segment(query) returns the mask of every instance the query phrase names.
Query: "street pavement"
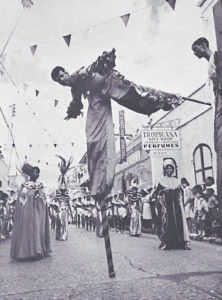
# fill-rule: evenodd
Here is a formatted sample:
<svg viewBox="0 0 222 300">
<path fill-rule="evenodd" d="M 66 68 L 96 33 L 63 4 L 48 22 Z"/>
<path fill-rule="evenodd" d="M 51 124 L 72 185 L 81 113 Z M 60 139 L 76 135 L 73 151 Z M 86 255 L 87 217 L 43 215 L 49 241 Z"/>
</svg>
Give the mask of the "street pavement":
<svg viewBox="0 0 222 300">
<path fill-rule="evenodd" d="M 104 244 L 104 240 L 96 237 L 94 232 L 87 232 L 70 225 L 68 241 L 55 241 L 55 231 L 51 232 L 53 251 L 51 256 L 38 261 L 28 262 L 18 262 L 10 260 L 9 256 L 11 239 L 0 244 L 0 299 L 30 299 L 53 300 L 74 299 L 78 300 L 117 299 L 123 300 L 154 299 L 222 299 L 222 246 L 214 245 L 202 242 L 192 242 L 192 251 L 179 250 L 163 251 L 158 249 L 159 241 L 156 236 L 149 234 L 144 234 L 140 237 L 130 237 L 127 233 L 122 234 L 111 231 L 111 240 L 116 278 L 110 279 L 108 275 Z"/>
</svg>

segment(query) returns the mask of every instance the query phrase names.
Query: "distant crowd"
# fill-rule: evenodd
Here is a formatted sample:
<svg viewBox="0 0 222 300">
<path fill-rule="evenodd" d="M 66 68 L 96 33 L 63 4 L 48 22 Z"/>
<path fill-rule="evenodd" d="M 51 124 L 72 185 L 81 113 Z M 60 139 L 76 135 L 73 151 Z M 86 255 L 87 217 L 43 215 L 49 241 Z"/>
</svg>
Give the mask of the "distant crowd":
<svg viewBox="0 0 222 300">
<path fill-rule="evenodd" d="M 150 233 L 156 233 L 158 225 L 158 195 L 155 195 L 154 188 L 150 187 L 139 189 L 131 186 L 126 193 L 119 192 L 108 196 L 106 208 L 109 227 L 120 233 L 128 232 L 132 236 L 140 236 L 141 232 Z M 197 185 L 191 188 L 186 178 L 182 178 L 180 187 L 183 206 L 188 228 L 189 234 L 192 239 L 203 240 L 207 240 L 211 241 L 220 236 L 218 212 L 218 203 L 217 196 L 215 192 L 215 183 L 213 177 L 207 177 L 204 185 Z M 100 206 L 91 198 L 90 194 L 70 201 L 70 208 L 68 211 L 68 220 L 70 224 L 75 224 L 77 228 L 81 228 L 87 231 L 94 231 L 98 237 L 102 237 L 102 218 Z M 60 222 L 58 216 L 58 205 L 54 202 L 49 205 L 51 224 L 52 229 L 56 228 L 56 223 Z"/>
<path fill-rule="evenodd" d="M 136 189 L 132 185 L 126 193 L 119 192 L 108 196 L 106 208 L 109 227 L 120 233 L 128 232 L 132 236 L 140 236 L 141 232 L 152 233 L 156 233 L 158 225 L 158 196 L 153 193 L 154 189 L 151 187 Z M 218 201 L 216 193 L 215 182 L 213 177 L 207 177 L 204 185 L 197 185 L 191 188 L 186 178 L 181 178 L 181 190 L 182 200 L 190 237 L 199 240 L 207 240 L 212 241 L 220 236 L 220 230 L 218 212 Z M 68 219 L 69 224 L 75 224 L 77 228 L 81 228 L 87 231 L 94 231 L 98 237 L 103 237 L 101 208 L 91 197 L 89 193 L 85 197 L 76 199 L 69 201 Z M 9 195 L 0 190 L 0 241 L 4 241 L 12 235 L 14 215 L 16 200 L 16 193 L 11 191 Z M 49 204 L 49 214 L 51 222 L 51 228 L 55 229 L 61 221 L 61 214 L 57 203 L 54 201 Z"/>
</svg>

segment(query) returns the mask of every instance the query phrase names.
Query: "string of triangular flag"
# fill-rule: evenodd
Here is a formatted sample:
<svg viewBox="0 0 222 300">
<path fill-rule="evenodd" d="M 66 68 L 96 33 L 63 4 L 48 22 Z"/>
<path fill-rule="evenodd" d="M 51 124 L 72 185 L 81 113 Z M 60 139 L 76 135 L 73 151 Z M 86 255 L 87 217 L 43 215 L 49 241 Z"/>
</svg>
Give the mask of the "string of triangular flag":
<svg viewBox="0 0 222 300">
<path fill-rule="evenodd" d="M 150 7 L 148 4 L 147 6 L 139 8 L 125 14 L 113 18 L 106 21 L 95 24 L 87 28 L 82 29 L 78 30 L 78 32 L 81 31 L 83 35 L 84 38 L 86 38 L 91 30 L 101 26 L 117 20 L 120 18 L 122 21 L 125 27 L 127 27 L 130 19 L 131 15 L 138 12 L 142 10 L 149 9 Z M 49 43 L 49 41 L 45 41 L 44 42 L 36 43 L 35 44 L 30 46 L 29 48 L 31 52 L 32 55 L 35 56 L 37 49 L 40 44 Z M 64 35 L 62 37 L 65 43 L 68 47 L 70 47 L 72 35 L 72 33 L 68 33 L 70 34 Z M 176 0 L 164 0 L 174 9 L 175 9 Z M 31 2 L 31 5 L 34 3 L 30 0 L 24 0 L 21 2 Z M 51 42 L 52 42 L 58 38 L 56 38 L 51 40 L 50 41 Z M 18 50 L 19 49 L 15 50 L 18 51 Z"/>
<path fill-rule="evenodd" d="M 25 83 L 23 83 L 23 90 L 25 93 L 30 86 L 28 85 L 30 84 Z M 54 107 L 55 107 L 59 104 L 59 100 L 55 99 L 53 103 Z M 35 94 L 36 98 L 39 96 L 40 92 L 40 90 L 36 89 L 35 90 Z"/>
<path fill-rule="evenodd" d="M 9 146 L 11 149 L 11 146 L 14 147 L 17 145 L 17 146 L 22 147 L 24 148 L 28 146 L 30 149 L 43 147 L 49 148 L 48 147 L 52 146 L 56 148 L 57 147 L 65 147 L 69 145 L 73 147 L 75 144 L 74 142 L 60 143 L 55 143 L 55 142 L 51 144 L 50 143 L 46 143 L 40 144 L 41 143 L 35 144 L 30 144 L 22 143 L 24 144 L 18 143 L 13 142 L 12 144 L 8 145 L 8 146 L 5 143 L 1 144 L 0 147 L 3 145 L 3 151 L 5 151 L 9 148 L 8 147 Z"/>
<path fill-rule="evenodd" d="M 53 138 L 51 134 L 46 128 L 42 122 L 40 118 L 39 118 L 37 113 L 33 111 L 29 103 L 27 102 L 25 103 L 28 108 L 32 114 L 37 120 L 42 127 L 45 133 L 46 132 L 48 134 L 49 138 L 51 138 L 53 141 L 54 145 L 58 145 L 57 144 Z"/>
</svg>

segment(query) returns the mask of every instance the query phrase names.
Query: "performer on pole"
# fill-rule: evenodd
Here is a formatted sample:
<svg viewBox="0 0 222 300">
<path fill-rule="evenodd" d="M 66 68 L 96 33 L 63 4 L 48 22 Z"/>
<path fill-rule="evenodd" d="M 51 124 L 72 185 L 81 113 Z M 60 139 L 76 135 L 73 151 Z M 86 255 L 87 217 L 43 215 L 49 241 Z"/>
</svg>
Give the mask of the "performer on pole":
<svg viewBox="0 0 222 300">
<path fill-rule="evenodd" d="M 68 107 L 66 120 L 79 116 L 83 107 L 81 100 L 82 95 L 88 98 L 89 103 L 86 124 L 88 167 L 91 186 L 90 187 L 91 195 L 101 208 L 103 225 L 103 232 L 109 272 L 109 277 L 115 277 L 108 226 L 106 214 L 105 199 L 112 189 L 115 172 L 116 159 L 115 152 L 115 143 L 111 104 L 111 99 L 115 100 L 119 104 L 139 113 L 150 115 L 160 109 L 169 110 L 180 103 L 180 98 L 173 94 L 166 93 L 149 88 L 139 86 L 125 79 L 120 73 L 113 69 L 115 65 L 115 48 L 110 52 L 105 52 L 91 65 L 87 68 L 82 68 L 70 76 L 63 67 L 55 67 L 52 71 L 51 75 L 52 79 L 62 85 L 71 87 L 71 90 L 73 99 Z"/>
<path fill-rule="evenodd" d="M 73 99 L 68 109 L 66 119 L 75 118 L 81 114 L 81 110 L 83 107 L 81 100 L 82 95 L 86 96 L 90 102 L 94 100 L 90 99 L 96 95 L 103 99 L 113 99 L 119 104 L 136 112 L 149 115 L 161 109 L 166 110 L 170 110 L 175 106 L 179 105 L 181 101 L 181 96 L 174 94 L 165 92 L 151 88 L 138 85 L 126 79 L 117 71 L 113 69 L 115 65 L 115 48 L 111 52 L 103 52 L 102 56 L 97 59 L 94 63 L 87 68 L 83 67 L 71 75 L 62 67 L 58 66 L 53 69 L 51 73 L 52 79 L 62 85 L 71 87 L 71 91 Z"/>
</svg>

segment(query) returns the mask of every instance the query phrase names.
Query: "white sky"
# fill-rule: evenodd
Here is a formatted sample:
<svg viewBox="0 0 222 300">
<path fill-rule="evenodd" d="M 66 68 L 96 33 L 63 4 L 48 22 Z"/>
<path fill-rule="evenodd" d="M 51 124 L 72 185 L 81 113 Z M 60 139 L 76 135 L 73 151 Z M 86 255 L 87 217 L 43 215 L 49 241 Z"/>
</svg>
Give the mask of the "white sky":
<svg viewBox="0 0 222 300">
<path fill-rule="evenodd" d="M 72 72 L 84 65 L 88 65 L 93 61 L 105 50 L 110 50 L 115 46 L 117 57 L 117 69 L 135 83 L 187 95 L 200 86 L 206 79 L 206 63 L 195 58 L 192 53 L 190 47 L 194 39 L 204 35 L 200 15 L 200 10 L 196 5 L 196 0 L 177 0 L 176 11 L 172 10 L 164 0 L 33 0 L 34 4 L 30 10 L 25 11 L 6 49 L 6 57 L 5 66 L 17 84 L 17 89 L 11 84 L 6 75 L 0 78 L 0 104 L 10 123 L 10 116 L 9 105 L 16 102 L 16 118 L 14 118 L 14 134 L 20 159 L 23 163 L 26 154 L 31 162 L 36 164 L 40 160 L 39 166 L 42 170 L 41 179 L 51 185 L 55 185 L 58 175 L 57 160 L 54 155 L 59 153 L 67 158 L 72 154 L 76 162 L 80 159 L 86 150 L 85 129 L 85 120 L 88 100 L 84 100 L 84 117 L 68 121 L 64 121 L 68 104 L 71 100 L 70 89 L 62 87 L 52 81 L 50 75 L 52 68 L 57 65 L 63 65 L 68 71 Z M 0 0 L 0 50 L 3 48 L 11 30 L 23 9 L 20 0 Z M 125 111 L 128 132 L 133 133 L 148 119 L 133 112 Z M 7 158 L 11 144 L 6 127 L 0 115 L 0 143 L 8 145 L 5 153 Z M 118 131 L 118 111 L 121 107 L 113 102 L 113 117 Z M 127 28 L 123 23 L 120 16 L 132 12 Z M 70 48 L 66 45 L 62 36 L 72 34 Z M 31 54 L 29 47 L 38 44 L 35 56 Z M 27 101 L 40 120 L 30 112 L 26 104 Z M 29 84 L 29 88 L 23 93 L 23 83 Z M 59 99 L 58 107 L 54 107 L 54 99 Z M 35 89 L 40 91 L 39 97 L 35 98 Z M 55 148 L 53 144 L 54 140 L 59 145 Z M 71 142 L 76 144 L 71 147 Z M 33 144 L 31 149 L 28 144 Z"/>
</svg>

